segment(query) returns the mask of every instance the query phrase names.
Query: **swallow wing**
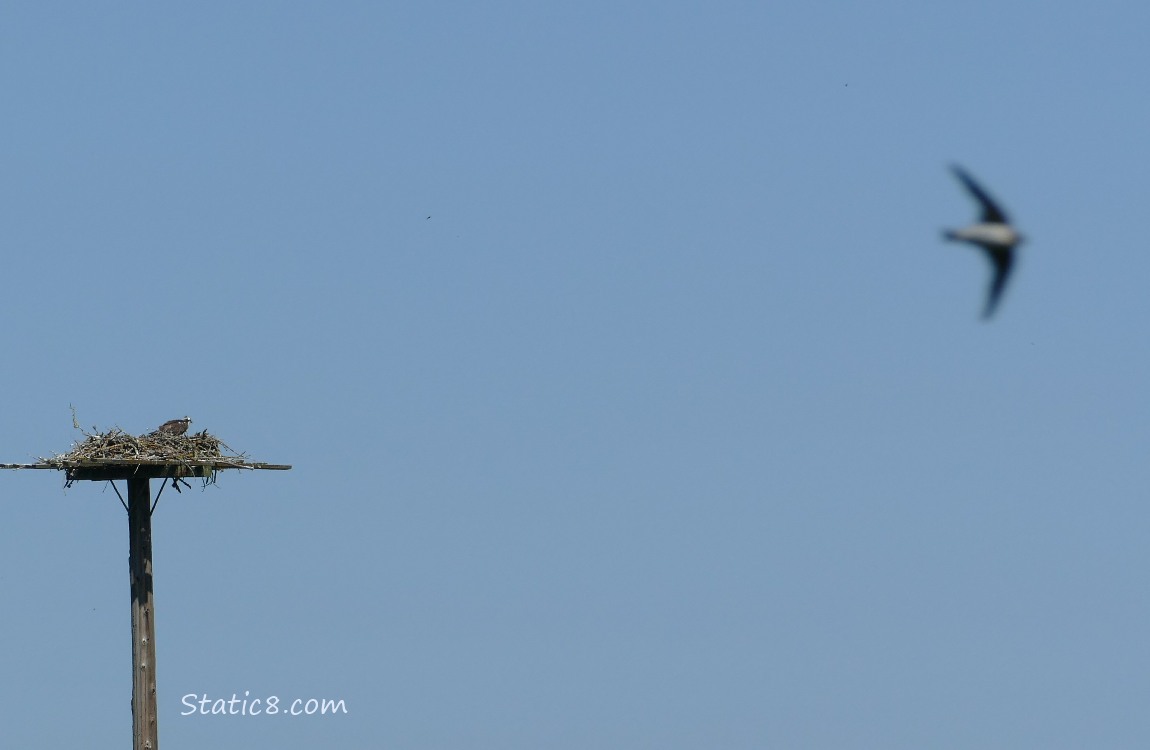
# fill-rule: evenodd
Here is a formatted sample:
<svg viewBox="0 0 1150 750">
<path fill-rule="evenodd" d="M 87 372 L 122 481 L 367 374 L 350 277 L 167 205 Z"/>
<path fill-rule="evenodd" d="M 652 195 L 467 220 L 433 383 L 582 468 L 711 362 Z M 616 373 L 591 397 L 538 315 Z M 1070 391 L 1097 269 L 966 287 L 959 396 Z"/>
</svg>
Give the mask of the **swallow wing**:
<svg viewBox="0 0 1150 750">
<path fill-rule="evenodd" d="M 982 221 L 989 223 L 995 223 L 1008 224 L 1009 222 L 1005 213 L 967 172 L 957 165 L 952 165 L 951 169 L 955 175 L 963 184 L 970 193 L 980 204 L 982 208 Z"/>
<path fill-rule="evenodd" d="M 1014 254 L 1012 249 L 983 246 L 992 264 L 993 271 L 983 315 L 984 319 L 991 318 L 999 302 L 1008 281 L 1013 266 Z"/>
</svg>

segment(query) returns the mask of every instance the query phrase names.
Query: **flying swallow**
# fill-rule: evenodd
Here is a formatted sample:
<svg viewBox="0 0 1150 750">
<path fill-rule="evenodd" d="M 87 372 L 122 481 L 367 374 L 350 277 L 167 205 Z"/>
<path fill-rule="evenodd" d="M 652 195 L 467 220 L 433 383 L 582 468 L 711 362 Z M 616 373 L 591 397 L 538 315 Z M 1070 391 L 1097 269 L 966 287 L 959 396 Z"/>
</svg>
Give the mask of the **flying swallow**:
<svg viewBox="0 0 1150 750">
<path fill-rule="evenodd" d="M 967 242 L 978 246 L 984 250 L 992 265 L 993 273 L 983 314 L 984 319 L 991 317 L 999 302 L 1013 267 L 1016 247 L 1023 241 L 1023 237 L 1010 224 L 1006 215 L 973 178 L 959 166 L 953 164 L 951 169 L 967 190 L 977 201 L 982 209 L 980 221 L 964 228 L 955 230 L 944 230 L 944 237 L 949 240 Z"/>
</svg>

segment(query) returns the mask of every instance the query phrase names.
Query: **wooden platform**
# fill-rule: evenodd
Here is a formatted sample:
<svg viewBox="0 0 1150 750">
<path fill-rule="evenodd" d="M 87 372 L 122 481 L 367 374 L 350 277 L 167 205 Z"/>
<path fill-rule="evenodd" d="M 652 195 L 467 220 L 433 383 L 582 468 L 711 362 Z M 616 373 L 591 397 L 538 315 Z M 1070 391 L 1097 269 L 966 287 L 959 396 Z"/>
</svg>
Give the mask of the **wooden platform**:
<svg viewBox="0 0 1150 750">
<path fill-rule="evenodd" d="M 251 462 L 222 457 L 213 459 L 193 460 L 144 459 L 91 459 L 79 461 L 53 460 L 29 464 L 0 464 L 0 469 L 28 469 L 65 471 L 67 481 L 90 480 L 97 481 L 160 478 L 209 477 L 219 470 L 291 470 L 291 465 Z"/>
</svg>

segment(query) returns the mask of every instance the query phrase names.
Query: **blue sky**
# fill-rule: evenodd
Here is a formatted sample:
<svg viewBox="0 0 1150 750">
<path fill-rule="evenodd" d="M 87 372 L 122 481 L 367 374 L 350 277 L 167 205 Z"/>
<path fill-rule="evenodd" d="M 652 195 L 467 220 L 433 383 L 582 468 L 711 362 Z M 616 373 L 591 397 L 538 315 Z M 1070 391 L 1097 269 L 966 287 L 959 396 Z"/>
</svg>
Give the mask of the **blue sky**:
<svg viewBox="0 0 1150 750">
<path fill-rule="evenodd" d="M 164 494 L 154 519 L 160 731 L 164 747 L 583 748 L 1143 748 L 1150 740 L 1150 506 L 1146 505 L 1148 260 L 1144 213 L 1150 190 L 1145 3 L 878 3 L 201 3 L 194 7 L 15 2 L 0 10 L 3 192 L 5 383 L 0 461 L 25 461 L 71 447 L 71 403 L 84 425 L 141 433 L 182 414 L 254 459 L 294 464 L 291 473 L 225 474 L 215 488 Z M 0 587 L 7 602 L 0 696 L 7 745 L 121 747 L 130 734 L 130 657 L 126 517 L 111 489 L 35 472 L 5 472 Z M 995 320 L 979 320 L 988 268 L 975 249 L 942 243 L 939 230 L 971 221 L 977 209 L 946 169 L 961 162 L 1002 202 L 1029 239 Z M 325 717 L 182 716 L 181 696 L 244 694 L 345 700 L 349 714 Z"/>
</svg>

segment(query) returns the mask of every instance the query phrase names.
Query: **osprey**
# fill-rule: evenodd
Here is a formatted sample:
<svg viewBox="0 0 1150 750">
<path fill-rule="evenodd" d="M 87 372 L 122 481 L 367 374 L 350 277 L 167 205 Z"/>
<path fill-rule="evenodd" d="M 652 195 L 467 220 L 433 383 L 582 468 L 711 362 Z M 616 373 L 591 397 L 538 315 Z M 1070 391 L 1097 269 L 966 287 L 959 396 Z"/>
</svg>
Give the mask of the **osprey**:
<svg viewBox="0 0 1150 750">
<path fill-rule="evenodd" d="M 1011 226 L 1005 213 L 974 180 L 969 174 L 955 164 L 951 166 L 952 171 L 982 208 L 981 221 L 965 228 L 956 230 L 943 230 L 944 237 L 949 240 L 966 242 L 979 246 L 986 254 L 992 265 L 993 272 L 982 317 L 988 318 L 992 315 L 999 301 L 1013 267 L 1016 247 L 1023 241 L 1023 237 Z"/>
<path fill-rule="evenodd" d="M 170 420 L 161 425 L 157 430 L 158 433 L 174 436 L 177 436 L 185 434 L 192 420 L 186 416 L 186 418 Z"/>
</svg>

